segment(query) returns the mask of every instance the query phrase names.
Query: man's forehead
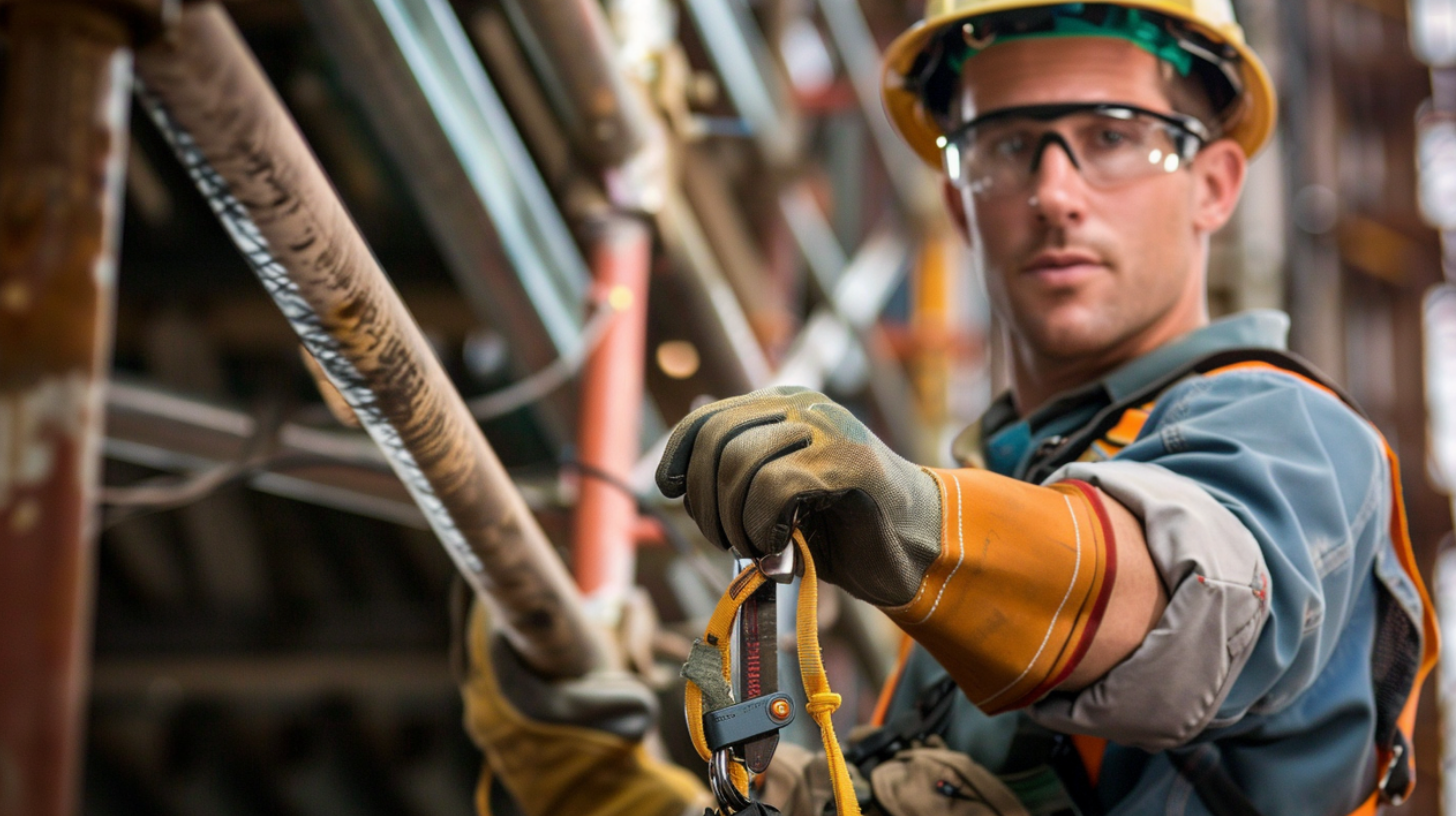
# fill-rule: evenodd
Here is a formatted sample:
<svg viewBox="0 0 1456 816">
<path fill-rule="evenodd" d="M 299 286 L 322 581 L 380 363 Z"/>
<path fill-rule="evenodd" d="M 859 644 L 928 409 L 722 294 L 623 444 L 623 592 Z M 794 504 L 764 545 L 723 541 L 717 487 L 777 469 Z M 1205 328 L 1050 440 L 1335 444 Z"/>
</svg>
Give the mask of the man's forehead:
<svg viewBox="0 0 1456 816">
<path fill-rule="evenodd" d="M 1168 108 L 1163 69 L 1157 57 L 1129 42 L 1107 37 L 1061 37 L 1019 40 L 992 46 L 968 60 L 963 67 L 960 98 L 963 119 L 994 110 L 1024 105 L 1070 102 L 1124 102 L 1154 109 Z"/>
</svg>

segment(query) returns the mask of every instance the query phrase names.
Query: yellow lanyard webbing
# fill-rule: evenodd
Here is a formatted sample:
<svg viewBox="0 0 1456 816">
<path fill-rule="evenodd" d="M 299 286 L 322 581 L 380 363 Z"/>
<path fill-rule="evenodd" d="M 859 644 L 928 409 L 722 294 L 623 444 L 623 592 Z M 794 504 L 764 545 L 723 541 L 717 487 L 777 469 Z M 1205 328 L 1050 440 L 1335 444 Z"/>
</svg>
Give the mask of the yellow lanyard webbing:
<svg viewBox="0 0 1456 816">
<path fill-rule="evenodd" d="M 796 529 L 793 538 L 804 566 L 797 607 L 797 629 L 799 666 L 807 702 L 806 709 L 819 727 L 827 758 L 838 813 L 842 816 L 861 816 L 859 804 L 855 796 L 845 760 L 833 728 L 831 715 L 840 706 L 841 698 L 831 690 L 823 666 L 818 635 L 816 570 L 806 542 Z M 703 641 L 719 650 L 724 680 L 731 678 L 730 644 L 732 623 L 744 601 L 767 580 L 756 566 L 749 566 L 735 578 L 719 602 L 704 632 Z M 695 748 L 704 761 L 711 761 L 703 726 L 703 695 L 697 684 L 689 680 L 685 689 L 685 708 L 690 734 Z M 747 772 L 741 764 L 733 763 L 730 770 L 734 784 L 747 795 Z"/>
</svg>

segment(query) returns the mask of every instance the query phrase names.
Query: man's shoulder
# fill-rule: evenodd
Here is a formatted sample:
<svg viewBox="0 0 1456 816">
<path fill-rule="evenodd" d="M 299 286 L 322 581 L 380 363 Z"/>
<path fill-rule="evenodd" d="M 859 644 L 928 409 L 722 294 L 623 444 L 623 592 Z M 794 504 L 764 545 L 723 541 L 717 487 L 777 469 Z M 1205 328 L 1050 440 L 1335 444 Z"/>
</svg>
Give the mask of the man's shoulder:
<svg viewBox="0 0 1456 816">
<path fill-rule="evenodd" d="M 1360 429 L 1361 435 L 1374 437 L 1375 429 L 1356 407 L 1329 386 L 1305 374 L 1272 364 L 1259 362 L 1233 365 L 1187 376 L 1171 386 L 1154 401 L 1150 422 L 1178 422 L 1212 415 L 1247 424 L 1251 430 L 1293 424 L 1343 430 Z"/>
<path fill-rule="evenodd" d="M 1168 390 L 1154 404 L 1137 442 L 1122 451 L 1118 458 L 1152 463 L 1195 473 L 1201 481 L 1220 481 L 1220 475 L 1244 485 L 1266 484 L 1273 489 L 1288 489 L 1292 484 L 1324 473 L 1322 484 L 1358 502 L 1373 484 L 1386 480 L 1385 443 L 1377 430 L 1359 411 L 1329 389 L 1298 374 L 1275 368 L 1251 366 L 1187 377 Z"/>
</svg>

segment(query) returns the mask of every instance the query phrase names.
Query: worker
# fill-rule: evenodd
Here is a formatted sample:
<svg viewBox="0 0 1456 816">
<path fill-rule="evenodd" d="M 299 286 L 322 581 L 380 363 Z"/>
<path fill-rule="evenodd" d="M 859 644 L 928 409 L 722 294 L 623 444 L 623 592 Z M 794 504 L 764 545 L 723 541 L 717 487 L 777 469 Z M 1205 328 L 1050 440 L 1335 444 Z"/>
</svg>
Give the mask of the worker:
<svg viewBox="0 0 1456 816">
<path fill-rule="evenodd" d="M 944 173 L 947 207 L 969 243 L 1010 346 L 1011 387 L 955 445 L 962 468 L 919 467 L 890 451 L 849 411 L 816 392 L 785 386 L 702 406 L 675 427 L 656 476 L 714 544 L 754 559 L 779 552 L 803 532 L 820 576 L 884 611 L 914 641 L 886 692 L 881 731 L 849 750 L 884 813 L 923 812 L 893 800 L 902 786 L 874 784 L 880 768 L 913 764 L 916 745 L 951 752 L 1005 785 L 1028 813 L 1365 814 L 1409 794 L 1414 690 L 1435 657 L 1434 619 L 1409 553 L 1394 461 L 1377 432 L 1323 377 L 1284 351 L 1287 318 L 1266 310 L 1210 322 L 1205 288 L 1210 239 L 1232 216 L 1251 159 L 1272 133 L 1276 107 L 1267 73 L 1244 41 L 1228 0 L 1141 0 L 1107 4 L 996 0 L 928 0 L 925 19 L 888 48 L 884 78 L 886 110 L 911 147 Z M 668 768 L 637 764 L 617 776 L 659 794 L 652 812 L 666 816 L 701 807 L 689 786 L 670 786 Z M 971 799 L 962 776 L 930 773 L 918 796 Z M 606 808 L 534 812 L 627 813 L 642 800 L 625 795 Z"/>
</svg>

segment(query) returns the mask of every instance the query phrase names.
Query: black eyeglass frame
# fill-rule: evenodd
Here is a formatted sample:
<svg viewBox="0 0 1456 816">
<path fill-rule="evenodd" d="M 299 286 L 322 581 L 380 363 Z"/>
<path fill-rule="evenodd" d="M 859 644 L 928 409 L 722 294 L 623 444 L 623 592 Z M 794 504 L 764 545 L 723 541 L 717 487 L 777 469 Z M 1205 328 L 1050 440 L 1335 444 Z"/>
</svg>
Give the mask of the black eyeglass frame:
<svg viewBox="0 0 1456 816">
<path fill-rule="evenodd" d="M 951 151 L 960 152 L 966 136 L 976 128 L 1005 119 L 1026 118 L 1047 122 L 1082 113 L 1091 113 L 1125 121 L 1139 116 L 1149 118 L 1174 131 L 1175 141 L 1179 143 L 1178 153 L 1186 164 L 1212 141 L 1207 125 L 1194 117 L 1183 114 L 1154 111 L 1127 103 L 1105 102 L 1075 102 L 1020 106 L 998 109 L 977 117 L 947 132 L 938 143 L 945 155 L 946 171 L 956 186 L 964 185 L 960 169 L 949 166 Z M 1073 150 L 1060 133 L 1053 130 L 1043 134 L 1035 153 L 1030 171 L 1035 173 L 1046 148 L 1052 143 L 1059 143 L 1080 171 L 1081 166 Z"/>
<path fill-rule="evenodd" d="M 1160 112 L 1125 103 L 1097 102 L 1081 102 L 1019 106 L 994 110 L 960 125 L 945 134 L 942 146 L 960 142 L 966 134 L 975 128 L 996 121 L 1013 118 L 1028 118 L 1044 122 L 1050 122 L 1075 114 L 1089 112 L 1121 119 L 1129 119 L 1127 113 L 1147 116 L 1179 130 L 1196 139 L 1199 151 L 1212 140 L 1209 129 L 1197 118 L 1184 114 Z"/>
</svg>

